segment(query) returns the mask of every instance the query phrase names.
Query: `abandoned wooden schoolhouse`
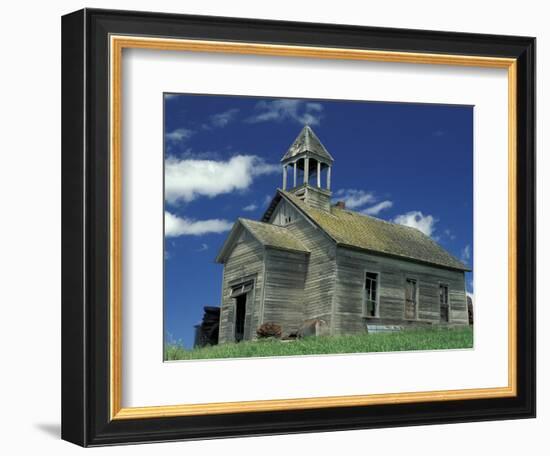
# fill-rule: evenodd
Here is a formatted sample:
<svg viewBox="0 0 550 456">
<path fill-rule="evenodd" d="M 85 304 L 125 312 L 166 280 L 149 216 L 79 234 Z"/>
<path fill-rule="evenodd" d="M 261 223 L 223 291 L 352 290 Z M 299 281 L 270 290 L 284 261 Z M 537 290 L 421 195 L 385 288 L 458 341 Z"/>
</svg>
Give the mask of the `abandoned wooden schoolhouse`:
<svg viewBox="0 0 550 456">
<path fill-rule="evenodd" d="M 219 343 L 254 339 L 258 328 L 264 323 L 274 323 L 281 326 L 285 336 L 294 334 L 307 322 L 323 323 L 327 335 L 353 334 L 431 325 L 468 325 L 468 315 L 465 278 L 466 266 L 418 229 L 392 223 L 346 209 L 343 202 L 331 204 L 331 176 L 334 160 L 309 126 L 305 126 L 282 158 L 282 189 L 277 190 L 268 208 L 260 221 L 241 218 L 236 221 L 216 259 L 223 267 L 223 275 L 219 333 Z"/>
</svg>

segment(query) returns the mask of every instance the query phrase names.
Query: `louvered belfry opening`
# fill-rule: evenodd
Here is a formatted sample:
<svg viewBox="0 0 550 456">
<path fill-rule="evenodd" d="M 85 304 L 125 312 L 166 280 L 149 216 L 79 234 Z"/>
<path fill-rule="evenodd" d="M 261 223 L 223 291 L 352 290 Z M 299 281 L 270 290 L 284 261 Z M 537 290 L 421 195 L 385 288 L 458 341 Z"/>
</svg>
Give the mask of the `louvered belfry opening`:
<svg viewBox="0 0 550 456">
<path fill-rule="evenodd" d="M 310 127 L 306 125 L 302 130 L 286 152 L 281 161 L 283 168 L 283 183 L 282 188 L 291 192 L 306 203 L 311 203 L 319 209 L 330 210 L 331 183 L 333 158 Z"/>
</svg>

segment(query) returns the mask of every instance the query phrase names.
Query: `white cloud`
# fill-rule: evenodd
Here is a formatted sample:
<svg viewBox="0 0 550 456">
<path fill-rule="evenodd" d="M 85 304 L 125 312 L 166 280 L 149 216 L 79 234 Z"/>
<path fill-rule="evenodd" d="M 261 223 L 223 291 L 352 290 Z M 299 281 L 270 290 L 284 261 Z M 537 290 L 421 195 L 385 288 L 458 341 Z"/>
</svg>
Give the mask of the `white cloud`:
<svg viewBox="0 0 550 456">
<path fill-rule="evenodd" d="M 313 111 L 320 112 L 323 110 L 323 106 L 319 103 L 312 102 L 308 102 L 307 104 L 306 102 L 306 109 L 310 110 L 308 111 Z"/>
<path fill-rule="evenodd" d="M 170 100 L 175 98 L 179 95 L 175 94 L 166 94 L 164 95 L 165 99 L 166 100 Z"/>
<path fill-rule="evenodd" d="M 263 206 L 265 207 L 269 206 L 269 205 L 273 199 L 273 196 L 271 195 L 265 195 L 263 202 Z"/>
<path fill-rule="evenodd" d="M 322 117 L 323 106 L 319 103 L 311 102 L 305 102 L 301 100 L 283 99 L 268 101 L 261 101 L 256 105 L 255 109 L 257 113 L 245 120 L 250 123 L 255 123 L 271 121 L 279 122 L 285 120 L 290 120 L 303 125 L 319 125 Z"/>
<path fill-rule="evenodd" d="M 202 151 L 198 152 L 193 150 L 193 149 L 188 147 L 184 151 L 179 153 L 178 156 L 181 160 L 185 159 L 204 160 L 221 160 L 221 154 L 216 151 Z"/>
<path fill-rule="evenodd" d="M 178 143 L 192 136 L 194 132 L 192 130 L 184 128 L 179 128 L 177 129 L 172 131 L 165 134 L 165 137 L 167 141 L 175 143 Z"/>
<path fill-rule="evenodd" d="M 445 228 L 444 233 L 450 240 L 454 240 L 456 239 L 456 235 L 454 235 L 450 229 L 446 229 Z"/>
<path fill-rule="evenodd" d="M 202 243 L 200 247 L 196 250 L 198 252 L 202 252 L 208 250 L 209 248 L 208 244 L 204 243 Z"/>
<path fill-rule="evenodd" d="M 166 211 L 165 212 L 165 237 L 174 237 L 186 235 L 199 236 L 206 234 L 217 233 L 222 233 L 231 229 L 233 224 L 229 221 L 220 219 L 200 220 L 194 220 L 176 216 Z"/>
<path fill-rule="evenodd" d="M 376 199 L 373 193 L 355 189 L 339 189 L 335 194 L 336 197 L 335 200 L 344 201 L 346 205 L 346 208 L 353 209 L 358 208 L 365 205 L 370 203 L 374 203 Z"/>
<path fill-rule="evenodd" d="M 249 212 L 255 211 L 259 207 L 256 205 L 258 204 L 252 203 L 248 205 L 244 207 L 243 206 L 243 210 Z"/>
<path fill-rule="evenodd" d="M 258 157 L 251 155 L 237 155 L 226 161 L 191 159 L 178 159 L 174 157 L 167 157 L 165 168 L 165 197 L 167 202 L 173 204 L 180 201 L 189 202 L 200 196 L 214 197 L 221 194 L 245 190 L 250 186 L 255 178 L 262 175 L 280 172 L 280 166 L 268 164 Z"/>
<path fill-rule="evenodd" d="M 463 263 L 467 263 L 470 260 L 471 256 L 471 249 L 469 244 L 462 249 L 461 254 L 461 260 Z"/>
<path fill-rule="evenodd" d="M 226 111 L 218 114 L 210 116 L 210 123 L 215 127 L 224 127 L 230 122 L 234 119 L 239 111 L 239 109 L 230 109 Z"/>
<path fill-rule="evenodd" d="M 386 200 L 379 203 L 365 209 L 361 211 L 363 213 L 369 215 L 377 215 L 382 211 L 390 208 L 393 206 L 393 202 L 388 200 Z"/>
<path fill-rule="evenodd" d="M 418 229 L 419 230 L 428 236 L 432 236 L 436 224 L 438 220 L 431 215 L 425 215 L 420 211 L 411 211 L 404 214 L 399 215 L 395 217 L 394 222 L 400 224 Z"/>
</svg>

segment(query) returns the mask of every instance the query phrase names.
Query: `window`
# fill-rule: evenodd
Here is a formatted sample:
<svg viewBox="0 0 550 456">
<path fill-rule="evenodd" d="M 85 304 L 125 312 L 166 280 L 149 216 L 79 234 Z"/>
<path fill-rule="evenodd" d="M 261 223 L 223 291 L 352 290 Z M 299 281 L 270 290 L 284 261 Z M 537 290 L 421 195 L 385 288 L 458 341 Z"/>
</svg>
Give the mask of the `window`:
<svg viewBox="0 0 550 456">
<path fill-rule="evenodd" d="M 363 314 L 367 317 L 374 317 L 378 316 L 378 285 L 379 281 L 377 273 L 366 272 L 365 283 L 365 294 Z"/>
<path fill-rule="evenodd" d="M 417 319 L 418 291 L 417 282 L 415 279 L 407 278 L 405 286 L 405 319 Z"/>
<path fill-rule="evenodd" d="M 449 322 L 449 293 L 448 286 L 440 283 L 439 287 L 439 291 L 440 313 L 440 322 Z"/>
<path fill-rule="evenodd" d="M 230 296 L 231 298 L 235 298 L 241 295 L 245 294 L 249 292 L 253 289 L 254 285 L 253 279 L 249 281 L 245 282 L 231 287 L 231 291 Z"/>
</svg>

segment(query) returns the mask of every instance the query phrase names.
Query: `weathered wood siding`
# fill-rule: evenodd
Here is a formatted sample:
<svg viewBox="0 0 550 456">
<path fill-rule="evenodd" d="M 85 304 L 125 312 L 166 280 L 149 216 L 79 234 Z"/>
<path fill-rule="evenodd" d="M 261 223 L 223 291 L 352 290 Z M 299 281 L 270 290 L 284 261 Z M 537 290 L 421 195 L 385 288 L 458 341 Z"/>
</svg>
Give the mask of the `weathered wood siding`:
<svg viewBox="0 0 550 456">
<path fill-rule="evenodd" d="M 230 297 L 232 286 L 252 278 L 255 282 L 254 289 L 247 294 L 244 339 L 247 340 L 253 337 L 260 317 L 264 280 L 264 247 L 259 243 L 247 232 L 243 231 L 224 266 L 220 320 L 219 343 L 234 342 L 235 299 Z"/>
<path fill-rule="evenodd" d="M 284 336 L 297 331 L 304 319 L 304 287 L 307 270 L 308 255 L 304 254 L 273 249 L 267 249 L 265 260 L 266 267 L 265 278 L 265 288 L 263 306 L 263 317 L 258 323 L 272 322 L 282 326 Z"/>
<path fill-rule="evenodd" d="M 298 220 L 298 219 L 303 217 L 299 211 L 285 201 L 281 200 L 275 209 L 269 221 L 269 223 L 280 226 L 285 226 Z"/>
<path fill-rule="evenodd" d="M 285 226 L 309 250 L 308 254 L 265 248 L 244 230 L 224 266 L 219 343 L 234 341 L 235 299 L 230 297 L 231 287 L 253 278 L 255 282 L 254 289 L 247 295 L 244 340 L 256 338 L 256 330 L 262 322 L 273 322 L 281 325 L 285 335 L 297 330 L 305 319 L 322 319 L 327 323 L 332 335 L 357 333 L 365 331 L 366 325 L 427 326 L 440 323 L 439 285 L 448 285 L 449 307 L 449 321 L 441 323 L 451 325 L 468 324 L 468 317 L 464 273 L 462 272 L 337 246 L 331 239 L 291 205 L 283 199 L 273 213 L 269 223 Z M 366 271 L 378 273 L 378 317 L 366 318 L 363 313 Z M 405 315 L 405 284 L 407 278 L 416 280 L 418 291 L 416 318 L 406 320 Z"/>
<path fill-rule="evenodd" d="M 331 240 L 318 228 L 314 226 L 299 212 L 282 199 L 269 222 L 273 223 L 284 219 L 279 214 L 291 214 L 291 222 L 285 225 L 290 232 L 303 243 L 310 252 L 304 288 L 304 319 L 312 319 L 316 318 L 325 320 L 330 328 L 332 312 L 332 299 L 334 291 L 334 283 L 336 267 L 335 256 L 336 248 L 335 243 Z"/>
<path fill-rule="evenodd" d="M 330 193 L 325 190 L 314 188 L 308 186 L 306 190 L 306 194 L 305 199 L 306 203 L 312 207 L 318 209 L 328 211 L 330 210 Z"/>
<path fill-rule="evenodd" d="M 333 315 L 333 334 L 346 334 L 364 331 L 367 320 L 363 315 L 364 284 L 366 271 L 379 273 L 379 318 L 368 318 L 369 324 L 399 324 L 417 326 L 440 324 L 439 284 L 446 284 L 449 288 L 449 297 L 450 311 L 449 324 L 468 324 L 467 304 L 465 291 L 464 272 L 455 271 L 388 257 L 381 256 L 339 247 L 336 256 L 336 280 Z M 404 319 L 405 297 L 405 278 L 417 279 L 418 289 L 417 319 L 407 321 Z"/>
</svg>

